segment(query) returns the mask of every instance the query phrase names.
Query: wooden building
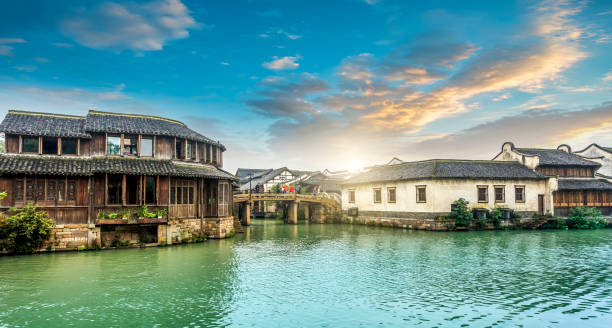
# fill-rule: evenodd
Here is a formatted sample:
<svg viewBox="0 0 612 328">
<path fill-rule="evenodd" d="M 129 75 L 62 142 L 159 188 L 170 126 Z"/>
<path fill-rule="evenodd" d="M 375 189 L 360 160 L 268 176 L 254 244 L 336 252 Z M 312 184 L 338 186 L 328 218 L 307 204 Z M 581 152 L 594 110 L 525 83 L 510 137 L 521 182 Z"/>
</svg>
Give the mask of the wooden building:
<svg viewBox="0 0 612 328">
<path fill-rule="evenodd" d="M 48 212 L 57 225 L 77 225 L 100 226 L 108 223 L 97 219 L 98 213 L 120 213 L 130 210 L 134 213 L 143 205 L 147 205 L 150 211 L 167 209 L 167 216 L 156 223 L 167 225 L 170 220 L 194 219 L 207 220 L 231 217 L 232 182 L 238 179 L 222 169 L 225 146 L 190 129 L 183 123 L 169 119 L 151 116 L 92 111 L 85 116 L 80 116 L 20 111 L 9 111 L 0 125 L 0 131 L 5 134 L 6 153 L 0 155 L 0 190 L 8 192 L 8 196 L 0 202 L 1 208 L 20 207 L 32 202 Z"/>
<path fill-rule="evenodd" d="M 558 186 L 553 193 L 554 209 L 554 214 L 558 216 L 567 216 L 572 208 L 578 206 L 585 206 L 596 207 L 605 215 L 612 215 L 612 183 L 595 174 L 603 164 L 573 153 L 568 145 L 561 145 L 555 149 L 516 148 L 511 142 L 505 142 L 502 147 L 502 151 L 493 159 L 500 161 L 517 161 L 538 173 L 558 179 Z"/>
</svg>

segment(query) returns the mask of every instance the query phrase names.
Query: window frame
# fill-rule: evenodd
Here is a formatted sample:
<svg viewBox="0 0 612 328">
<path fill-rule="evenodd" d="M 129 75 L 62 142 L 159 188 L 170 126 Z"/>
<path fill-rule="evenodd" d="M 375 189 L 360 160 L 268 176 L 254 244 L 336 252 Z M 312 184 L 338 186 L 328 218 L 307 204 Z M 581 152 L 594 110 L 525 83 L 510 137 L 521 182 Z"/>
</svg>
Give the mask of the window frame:
<svg viewBox="0 0 612 328">
<path fill-rule="evenodd" d="M 121 149 L 120 154 L 121 156 L 130 157 L 138 157 L 140 152 L 139 141 L 139 135 L 122 135 L 121 138 L 120 144 Z M 131 149 L 135 146 L 135 153 L 130 152 L 126 152 L 126 148 L 127 149 Z M 130 145 L 126 145 L 126 140 L 130 140 Z M 135 140 L 134 144 L 131 143 L 134 138 Z"/>
<path fill-rule="evenodd" d="M 40 154 L 40 151 L 41 141 L 39 136 L 20 136 L 20 153 L 29 154 Z M 36 151 L 33 152 L 27 151 L 24 150 L 25 142 L 26 139 L 35 139 L 37 143 L 36 146 Z"/>
<path fill-rule="evenodd" d="M 515 185 L 514 187 L 515 193 L 514 191 L 515 203 L 525 203 L 526 190 L 525 185 Z M 517 189 L 521 189 L 521 195 L 522 199 L 521 200 L 517 200 L 516 197 L 517 193 Z"/>
<path fill-rule="evenodd" d="M 106 137 L 106 155 L 109 156 L 121 156 L 123 148 L 122 144 L 123 144 L 121 135 L 108 134 Z M 110 142 L 111 138 L 118 138 L 119 140 L 118 149 L 118 153 L 110 153 L 111 148 L 110 146 Z"/>
<path fill-rule="evenodd" d="M 416 203 L 426 203 L 427 201 L 427 190 L 426 185 L 417 185 L 415 186 L 416 194 Z M 424 190 L 424 199 L 421 199 L 420 195 L 420 191 L 421 189 Z"/>
<path fill-rule="evenodd" d="M 41 145 L 40 150 L 41 148 L 41 154 L 46 155 L 59 155 L 60 153 L 60 146 L 59 148 L 60 138 L 58 137 L 52 137 L 42 136 L 40 139 Z M 49 153 L 45 153 L 45 141 L 51 141 L 50 143 L 55 145 L 55 152 Z"/>
<path fill-rule="evenodd" d="M 140 139 L 140 145 L 138 151 L 138 152 L 139 157 L 154 157 L 155 151 L 155 139 L 154 137 L 146 136 L 142 136 L 141 134 Z M 143 141 L 146 140 L 150 140 L 151 142 L 151 155 L 144 155 L 143 152 L 144 147 L 143 146 Z"/>
<path fill-rule="evenodd" d="M 489 192 L 488 190 L 489 186 L 487 185 L 478 185 L 476 186 L 477 192 L 477 202 L 480 203 L 488 203 L 489 201 Z M 485 197 L 484 201 L 480 199 L 480 189 L 485 189 L 485 194 L 484 192 Z"/>
<path fill-rule="evenodd" d="M 395 187 L 387 187 L 387 202 L 390 203 L 396 203 L 397 201 L 397 188 Z M 390 191 L 393 191 L 393 200 L 391 200 L 391 195 Z"/>
<path fill-rule="evenodd" d="M 372 188 L 373 192 L 373 201 L 375 204 L 382 203 L 382 188 L 378 187 L 374 187 L 376 188 Z M 377 193 L 378 195 L 378 202 L 377 199 Z"/>
<path fill-rule="evenodd" d="M 505 185 L 494 185 L 494 202 L 497 203 L 505 203 L 506 199 L 505 194 Z M 502 192 L 501 195 L 502 196 L 500 200 L 497 199 L 497 190 L 500 189 L 501 189 Z"/>
<path fill-rule="evenodd" d="M 348 203 L 354 204 L 355 202 L 355 189 L 349 189 L 348 192 Z"/>
<path fill-rule="evenodd" d="M 67 155 L 78 156 L 79 154 L 79 149 L 80 143 L 79 138 L 58 138 L 59 140 L 59 154 L 62 155 Z M 67 141 L 70 142 L 70 141 L 74 141 L 75 145 L 75 152 L 73 153 L 65 153 L 64 150 L 64 145 Z"/>
</svg>

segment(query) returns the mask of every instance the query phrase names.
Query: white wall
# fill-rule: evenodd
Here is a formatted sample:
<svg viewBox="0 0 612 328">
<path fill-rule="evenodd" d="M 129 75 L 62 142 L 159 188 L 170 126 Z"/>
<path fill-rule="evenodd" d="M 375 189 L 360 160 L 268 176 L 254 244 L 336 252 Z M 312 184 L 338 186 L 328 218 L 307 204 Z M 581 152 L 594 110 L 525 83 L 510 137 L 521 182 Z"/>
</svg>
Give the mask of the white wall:
<svg viewBox="0 0 612 328">
<path fill-rule="evenodd" d="M 551 189 L 556 189 L 556 183 L 550 186 L 548 180 L 485 180 L 445 179 L 443 180 L 430 180 L 402 181 L 387 183 L 373 183 L 354 186 L 342 186 L 342 209 L 346 210 L 352 207 L 357 207 L 361 211 L 387 211 L 410 212 L 450 212 L 450 204 L 460 198 L 466 199 L 471 207 L 481 207 L 492 209 L 496 205 L 513 209 L 517 211 L 538 211 L 538 194 L 545 194 L 545 212 L 552 211 L 552 196 Z M 477 198 L 477 189 L 478 185 L 488 185 L 489 194 L 488 203 L 478 203 Z M 494 203 L 494 189 L 495 185 L 505 185 L 505 203 Z M 525 185 L 525 203 L 515 203 L 514 185 Z M 426 185 L 426 203 L 416 203 L 416 185 Z M 387 198 L 387 187 L 396 187 L 396 203 L 388 203 Z M 382 203 L 374 203 L 373 188 L 382 188 Z M 355 190 L 355 203 L 348 203 L 348 192 L 351 188 Z"/>
<path fill-rule="evenodd" d="M 593 145 L 591 145 L 583 151 L 574 153 L 587 158 L 590 160 L 595 161 L 603 165 L 599 168 L 596 172 L 604 175 L 609 177 L 612 176 L 612 154 L 601 149 Z M 590 159 L 596 157 L 604 157 L 601 160 L 597 159 Z"/>
<path fill-rule="evenodd" d="M 512 143 L 505 143 L 502 147 L 502 152 L 496 156 L 493 160 L 498 161 L 517 161 L 529 168 L 533 170 L 539 165 L 539 157 L 531 155 L 525 155 L 517 153 L 512 147 Z"/>
</svg>

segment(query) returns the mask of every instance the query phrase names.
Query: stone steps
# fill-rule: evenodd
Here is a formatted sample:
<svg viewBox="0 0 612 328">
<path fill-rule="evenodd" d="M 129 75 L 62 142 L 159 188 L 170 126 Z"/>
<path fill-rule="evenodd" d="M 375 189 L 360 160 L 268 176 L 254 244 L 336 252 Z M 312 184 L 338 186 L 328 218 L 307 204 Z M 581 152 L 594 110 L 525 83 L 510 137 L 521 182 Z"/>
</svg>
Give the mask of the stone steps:
<svg viewBox="0 0 612 328">
<path fill-rule="evenodd" d="M 235 232 L 238 233 L 244 233 L 244 229 L 242 225 L 238 219 L 236 217 L 233 221 L 234 227 Z"/>
</svg>

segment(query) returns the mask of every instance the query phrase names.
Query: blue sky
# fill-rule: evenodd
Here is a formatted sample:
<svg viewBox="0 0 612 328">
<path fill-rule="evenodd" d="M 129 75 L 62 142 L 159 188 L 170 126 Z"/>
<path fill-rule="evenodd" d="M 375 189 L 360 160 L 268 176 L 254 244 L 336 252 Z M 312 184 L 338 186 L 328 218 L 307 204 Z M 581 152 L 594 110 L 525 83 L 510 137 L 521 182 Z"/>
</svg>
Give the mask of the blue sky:
<svg viewBox="0 0 612 328">
<path fill-rule="evenodd" d="M 451 1 L 414 2 L 398 1 L 185 1 L 173 0 L 137 1 L 0 1 L 0 115 L 11 109 L 83 114 L 89 109 L 159 115 L 181 120 L 194 129 L 227 145 L 226 168 L 287 166 L 304 169 L 337 169 L 384 162 L 395 156 L 407 161 L 431 158 L 491 158 L 507 139 L 522 147 L 551 147 L 565 142 L 578 149 L 592 142 L 612 146 L 612 4 L 608 1 L 573 2 Z"/>
</svg>

